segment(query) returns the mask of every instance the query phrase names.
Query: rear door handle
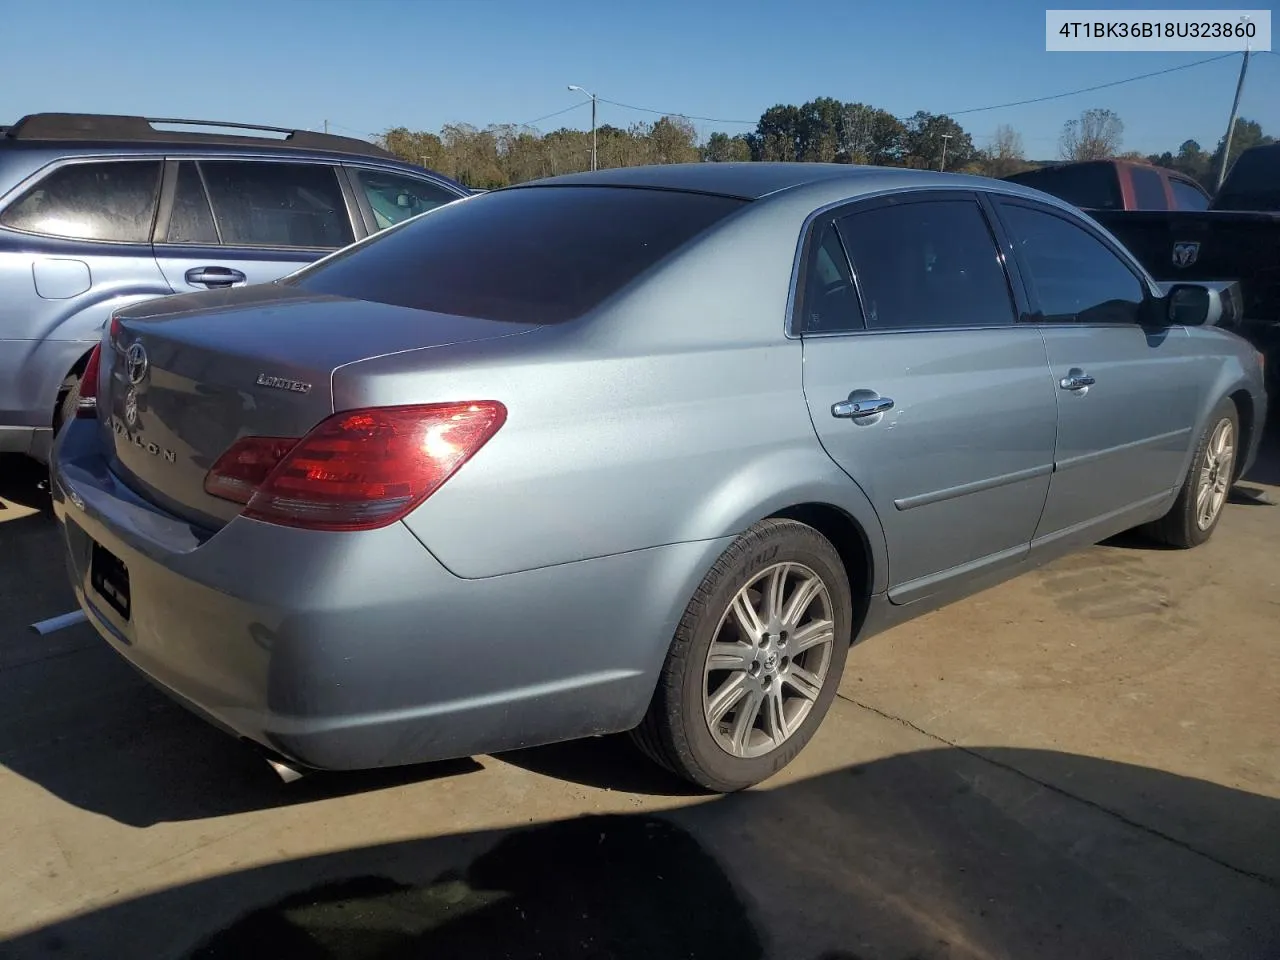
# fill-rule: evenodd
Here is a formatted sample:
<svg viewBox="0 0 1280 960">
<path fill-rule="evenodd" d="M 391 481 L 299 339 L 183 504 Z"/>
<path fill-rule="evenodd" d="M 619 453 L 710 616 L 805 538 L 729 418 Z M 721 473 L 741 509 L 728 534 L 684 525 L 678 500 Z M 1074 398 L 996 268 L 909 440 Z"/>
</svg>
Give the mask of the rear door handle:
<svg viewBox="0 0 1280 960">
<path fill-rule="evenodd" d="M 1086 388 L 1093 385 L 1096 381 L 1093 377 L 1078 371 L 1070 371 L 1068 375 L 1062 378 L 1059 384 L 1061 389 L 1068 390 L 1076 390 Z"/>
<path fill-rule="evenodd" d="M 195 267 L 186 272 L 185 278 L 189 284 L 202 284 L 208 287 L 224 287 L 246 282 L 246 276 L 242 271 L 220 266 Z"/>
<path fill-rule="evenodd" d="M 831 410 L 832 416 L 838 418 L 858 419 L 884 413 L 894 407 L 894 401 L 886 397 L 874 397 L 867 399 L 851 399 L 838 402 L 832 405 Z"/>
</svg>

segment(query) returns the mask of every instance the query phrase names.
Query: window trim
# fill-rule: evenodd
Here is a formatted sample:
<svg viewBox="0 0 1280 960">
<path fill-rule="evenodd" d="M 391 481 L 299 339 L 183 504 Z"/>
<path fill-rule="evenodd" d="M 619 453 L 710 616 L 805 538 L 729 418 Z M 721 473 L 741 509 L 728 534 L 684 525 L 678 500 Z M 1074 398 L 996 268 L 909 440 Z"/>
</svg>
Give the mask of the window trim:
<svg viewBox="0 0 1280 960">
<path fill-rule="evenodd" d="M 908 187 L 836 201 L 814 210 L 806 217 L 793 269 L 788 309 L 784 332 L 787 339 L 823 339 L 836 337 L 869 336 L 1010 329 L 1017 327 L 1024 318 L 1024 306 L 1019 296 L 1021 277 L 1015 282 L 1002 248 L 1001 234 L 981 194 L 991 191 L 966 185 L 953 187 Z M 863 315 L 863 329 L 822 333 L 803 333 L 802 288 L 820 229 L 829 221 L 836 222 L 854 214 L 891 206 L 967 199 L 975 204 L 991 238 L 993 251 L 1003 271 L 1011 307 L 1009 323 L 979 325 L 963 324 L 875 329 L 866 326 L 865 302 L 858 274 L 837 225 L 837 233 L 844 248 Z"/>
<path fill-rule="evenodd" d="M 1153 315 L 1150 308 L 1158 293 L 1146 273 L 1131 255 L 1093 223 L 1071 209 L 1062 208 L 1033 199 L 1009 194 L 998 194 L 993 197 L 993 208 L 1011 239 L 1015 234 L 1003 215 L 1003 207 L 1021 207 L 1058 218 L 1091 236 L 1114 255 L 1136 280 L 1144 296 L 1139 309 L 1139 319 L 1130 325 L 1144 330 L 1160 326 L 1146 322 Z M 1114 329 L 1127 325 L 1115 323 L 1072 321 L 1068 323 L 1046 321 L 1038 295 L 1030 281 L 1024 281 L 1030 312 L 1028 321 L 1038 327 L 1057 329 L 1068 326 L 1078 329 L 1087 328 Z M 1020 276 L 1030 277 L 1029 268 L 1014 246 L 1012 259 L 1018 264 Z"/>
<path fill-rule="evenodd" d="M 156 227 L 158 214 L 164 185 L 164 156 L 150 154 L 126 155 L 90 155 L 61 158 L 43 166 L 26 177 L 0 198 L 0 217 L 31 190 L 68 166 L 92 164 L 135 162 L 159 163 L 159 172 L 151 216 L 151 221 L 144 240 L 126 240 L 74 237 L 28 230 L 0 222 L 0 229 L 19 235 L 47 241 L 96 244 L 106 247 L 122 247 L 135 248 L 151 246 Z"/>
<path fill-rule="evenodd" d="M 418 175 L 405 171 L 369 163 L 344 162 L 342 166 L 349 184 L 358 214 L 368 235 L 372 235 L 380 232 L 371 206 L 359 179 L 359 173 L 363 171 L 401 177 L 407 180 L 422 182 L 454 197 L 453 203 L 470 195 L 461 193 L 424 170 L 424 175 Z"/>
</svg>

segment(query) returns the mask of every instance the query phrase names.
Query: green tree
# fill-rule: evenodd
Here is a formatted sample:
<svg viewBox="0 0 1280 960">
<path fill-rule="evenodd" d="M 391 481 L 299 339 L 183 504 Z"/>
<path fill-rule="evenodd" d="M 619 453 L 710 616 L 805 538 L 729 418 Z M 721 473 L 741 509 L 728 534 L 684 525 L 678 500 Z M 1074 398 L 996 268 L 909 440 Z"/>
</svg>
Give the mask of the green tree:
<svg viewBox="0 0 1280 960">
<path fill-rule="evenodd" d="M 1274 138 L 1264 134 L 1261 126 L 1258 122 L 1239 117 L 1233 131 L 1230 151 L 1228 157 L 1229 165 L 1235 161 L 1243 151 L 1252 147 L 1274 143 Z M 1226 137 L 1225 133 L 1220 139 L 1209 163 L 1207 178 L 1216 186 L 1217 173 L 1221 163 Z"/>
<path fill-rule="evenodd" d="M 750 145 L 745 135 L 731 136 L 722 132 L 713 132 L 708 138 L 701 151 L 702 159 L 709 162 L 743 162 L 752 160 Z"/>
<path fill-rule="evenodd" d="M 971 137 L 958 122 L 949 116 L 919 111 L 905 123 L 904 149 L 907 166 L 938 170 L 943 168 L 945 151 L 945 169 L 962 169 L 973 163 L 978 158 Z"/>
</svg>

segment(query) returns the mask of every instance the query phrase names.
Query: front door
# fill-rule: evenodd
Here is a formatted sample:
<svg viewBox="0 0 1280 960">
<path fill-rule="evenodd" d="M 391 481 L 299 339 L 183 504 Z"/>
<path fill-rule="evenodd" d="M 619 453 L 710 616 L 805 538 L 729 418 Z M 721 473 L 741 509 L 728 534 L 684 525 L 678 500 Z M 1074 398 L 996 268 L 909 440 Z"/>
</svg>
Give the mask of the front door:
<svg viewBox="0 0 1280 960">
<path fill-rule="evenodd" d="M 1065 539 L 1098 541 L 1132 525 L 1132 519 L 1168 497 L 1179 484 L 1202 396 L 1192 385 L 1201 380 L 1186 328 L 1148 325 L 1146 284 L 1102 238 L 1046 206 L 1030 201 L 1001 199 L 997 206 L 1005 223 L 1046 344 L 1059 413 L 1054 475 L 1036 543 Z"/>
<path fill-rule="evenodd" d="M 1056 413 L 1043 342 L 1034 326 L 1018 323 L 1010 285 L 982 208 L 968 192 L 951 191 L 858 204 L 852 212 L 815 224 L 799 310 L 804 356 L 804 389 L 817 434 L 828 453 L 862 489 L 876 508 L 887 540 L 889 596 L 896 603 L 910 602 L 1024 558 L 1044 504 L 1050 478 Z"/>
<path fill-rule="evenodd" d="M 157 261 L 170 287 L 178 293 L 274 281 L 355 240 L 350 209 L 340 184 L 338 168 L 333 164 L 219 159 L 171 161 L 172 192 L 166 189 L 154 246 Z"/>
</svg>

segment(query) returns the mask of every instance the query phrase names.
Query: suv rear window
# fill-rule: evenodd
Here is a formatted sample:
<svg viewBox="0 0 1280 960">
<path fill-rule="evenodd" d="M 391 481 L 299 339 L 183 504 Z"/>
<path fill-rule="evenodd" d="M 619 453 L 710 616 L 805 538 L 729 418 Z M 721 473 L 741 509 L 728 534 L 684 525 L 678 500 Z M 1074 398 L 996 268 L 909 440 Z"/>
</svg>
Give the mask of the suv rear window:
<svg viewBox="0 0 1280 960">
<path fill-rule="evenodd" d="M 1123 209 L 1123 202 L 1114 166 L 1103 163 L 1081 163 L 1040 169 L 1010 176 L 1004 179 L 1047 193 L 1078 207 L 1089 209 Z"/>
<path fill-rule="evenodd" d="M 649 189 L 577 186 L 506 189 L 448 204 L 294 274 L 284 282 L 312 292 L 457 315 L 543 324 L 567 321 L 587 312 L 655 263 L 748 202 L 734 198 Z"/>
<path fill-rule="evenodd" d="M 70 163 L 53 171 L 24 193 L 0 215 L 0 224 L 14 229 L 51 236 L 79 239 L 139 243 L 149 242 L 159 189 L 161 165 L 159 161 L 139 160 L 134 161 L 86 162 Z"/>
</svg>

